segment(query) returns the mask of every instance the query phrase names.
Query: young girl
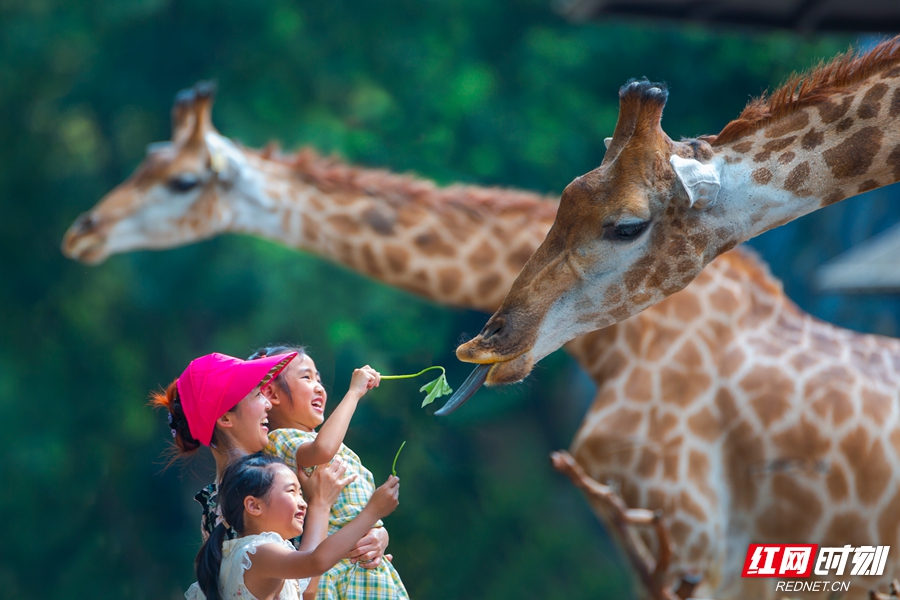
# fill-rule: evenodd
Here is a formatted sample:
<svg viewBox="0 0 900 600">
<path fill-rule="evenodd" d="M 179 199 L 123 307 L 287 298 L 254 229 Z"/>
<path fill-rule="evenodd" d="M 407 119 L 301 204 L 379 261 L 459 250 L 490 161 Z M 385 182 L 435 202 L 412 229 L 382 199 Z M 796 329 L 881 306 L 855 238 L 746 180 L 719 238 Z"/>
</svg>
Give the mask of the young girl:
<svg viewBox="0 0 900 600">
<path fill-rule="evenodd" d="M 358 456 L 342 443 L 359 400 L 370 389 L 379 385 L 381 376 L 367 365 L 354 371 L 349 390 L 326 422 L 324 412 L 327 396 L 314 362 L 302 347 L 275 346 L 260 349 L 250 358 L 251 362 L 287 352 L 297 353 L 297 358 L 273 380 L 265 391 L 273 407 L 269 414 L 272 427 L 265 453 L 280 458 L 291 468 L 309 472 L 317 465 L 327 464 L 338 455 L 348 466 L 348 473 L 358 474 L 356 480 L 344 489 L 332 507 L 329 522 L 329 535 L 339 531 L 359 513 L 375 489 L 373 476 L 362 464 Z M 407 599 L 408 595 L 397 571 L 388 560 L 379 560 L 387 544 L 387 534 L 378 522 L 374 531 L 355 548 L 353 552 L 320 578 L 317 597 L 321 600 L 380 599 L 390 600 Z"/>
<path fill-rule="evenodd" d="M 399 479 L 393 476 L 373 493 L 370 500 L 354 519 L 311 551 L 296 550 L 285 540 L 302 534 L 306 508 L 296 474 L 278 459 L 255 453 L 238 459 L 226 468 L 220 486 L 221 507 L 225 522 L 217 525 L 197 556 L 197 583 L 185 595 L 190 600 L 205 596 L 207 600 L 231 599 L 252 600 L 297 600 L 308 584 L 308 578 L 324 573 L 346 554 L 375 522 L 391 513 L 398 505 Z M 226 523 L 239 533 L 236 539 L 226 540 Z"/>
</svg>

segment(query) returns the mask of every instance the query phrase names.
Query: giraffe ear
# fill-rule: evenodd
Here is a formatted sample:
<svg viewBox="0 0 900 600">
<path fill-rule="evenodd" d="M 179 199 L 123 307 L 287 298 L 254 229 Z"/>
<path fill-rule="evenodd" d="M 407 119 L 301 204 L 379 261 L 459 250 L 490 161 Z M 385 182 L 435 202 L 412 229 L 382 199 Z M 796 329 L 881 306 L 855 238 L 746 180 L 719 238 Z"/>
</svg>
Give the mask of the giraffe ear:
<svg viewBox="0 0 900 600">
<path fill-rule="evenodd" d="M 239 176 L 245 159 L 229 140 L 215 133 L 210 132 L 206 134 L 204 141 L 210 156 L 210 168 L 215 173 L 219 180 L 233 183 Z"/>
<path fill-rule="evenodd" d="M 607 137 L 604 139 L 604 143 L 607 150 L 608 149 L 611 143 L 613 138 L 611 137 Z"/>
<path fill-rule="evenodd" d="M 670 162 L 678 179 L 686 191 L 692 208 L 703 209 L 714 204 L 721 186 L 718 172 L 712 164 L 705 164 L 693 159 L 685 159 L 676 155 L 670 156 Z"/>
</svg>

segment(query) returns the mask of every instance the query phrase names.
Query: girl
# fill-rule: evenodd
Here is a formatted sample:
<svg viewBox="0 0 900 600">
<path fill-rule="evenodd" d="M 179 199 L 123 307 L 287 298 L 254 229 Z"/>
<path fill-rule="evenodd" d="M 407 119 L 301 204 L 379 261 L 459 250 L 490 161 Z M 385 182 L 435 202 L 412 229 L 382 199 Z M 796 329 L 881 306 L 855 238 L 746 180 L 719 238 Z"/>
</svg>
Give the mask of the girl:
<svg viewBox="0 0 900 600">
<path fill-rule="evenodd" d="M 317 465 L 327 464 L 338 455 L 348 466 L 348 472 L 358 475 L 357 479 L 343 490 L 332 507 L 329 522 L 329 535 L 339 531 L 359 513 L 375 489 L 373 476 L 362 464 L 358 456 L 342 443 L 359 400 L 370 389 L 379 385 L 381 376 L 367 365 L 354 371 L 349 390 L 326 422 L 324 412 L 327 396 L 314 362 L 302 347 L 275 346 L 260 349 L 250 358 L 251 362 L 287 352 L 296 353 L 297 357 L 288 367 L 274 378 L 265 391 L 273 407 L 269 414 L 272 427 L 265 453 L 280 458 L 291 468 L 305 470 L 308 474 Z M 387 533 L 378 522 L 374 531 L 364 538 L 351 554 L 319 579 L 319 600 L 381 599 L 390 600 L 407 599 L 408 595 L 398 573 L 390 562 L 379 560 L 387 544 Z"/>
<path fill-rule="evenodd" d="M 226 523 L 218 524 L 198 554 L 196 566 L 200 594 L 194 585 L 185 596 L 190 600 L 204 596 L 209 600 L 229 599 L 256 600 L 297 600 L 308 584 L 308 578 L 325 572 L 346 554 L 375 522 L 391 513 L 398 506 L 399 478 L 392 476 L 373 493 L 370 500 L 354 519 L 311 551 L 296 550 L 285 540 L 303 533 L 303 523 L 306 510 L 296 473 L 277 459 L 259 454 L 241 457 L 226 468 L 220 486 L 221 505 L 224 518 L 239 534 L 238 538 L 226 541 Z"/>
</svg>

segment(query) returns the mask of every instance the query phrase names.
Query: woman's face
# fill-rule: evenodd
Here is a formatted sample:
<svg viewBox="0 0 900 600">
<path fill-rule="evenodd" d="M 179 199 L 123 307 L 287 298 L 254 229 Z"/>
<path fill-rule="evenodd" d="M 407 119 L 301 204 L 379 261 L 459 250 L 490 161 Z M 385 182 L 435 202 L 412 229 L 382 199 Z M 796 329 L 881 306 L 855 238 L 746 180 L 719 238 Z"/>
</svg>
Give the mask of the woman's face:
<svg viewBox="0 0 900 600">
<path fill-rule="evenodd" d="M 279 417 L 279 427 L 283 423 L 287 426 L 309 431 L 313 430 L 324 422 L 324 412 L 327 396 L 314 362 L 308 355 L 302 355 L 292 360 L 282 373 L 281 382 L 270 385 L 278 401 L 276 410 Z"/>
<path fill-rule="evenodd" d="M 235 409 L 224 416 L 231 425 L 227 429 L 227 433 L 236 447 L 249 454 L 263 450 L 268 442 L 268 410 L 273 407 L 266 396 L 262 394 L 259 387 L 255 388 L 236 405 Z"/>
<path fill-rule="evenodd" d="M 297 475 L 285 465 L 277 464 L 270 467 L 276 469 L 273 484 L 269 492 L 261 502 L 260 512 L 256 526 L 260 531 L 274 531 L 287 540 L 302 534 L 307 505 L 303 498 Z"/>
</svg>

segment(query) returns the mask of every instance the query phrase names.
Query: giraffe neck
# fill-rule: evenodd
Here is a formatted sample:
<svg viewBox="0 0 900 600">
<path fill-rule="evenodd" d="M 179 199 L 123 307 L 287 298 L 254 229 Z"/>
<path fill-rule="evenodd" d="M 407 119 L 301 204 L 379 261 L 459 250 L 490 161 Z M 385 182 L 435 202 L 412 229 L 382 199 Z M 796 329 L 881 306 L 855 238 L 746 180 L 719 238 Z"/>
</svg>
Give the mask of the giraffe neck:
<svg viewBox="0 0 900 600">
<path fill-rule="evenodd" d="M 545 236 L 555 216 L 557 204 L 536 194 L 465 186 L 441 188 L 428 181 L 377 170 L 352 167 L 333 159 L 323 159 L 309 149 L 289 157 L 277 157 L 241 148 L 242 160 L 233 162 L 240 170 L 239 182 L 219 194 L 231 217 L 223 228 L 228 231 L 253 234 L 315 253 L 387 284 L 409 290 L 437 302 L 489 312 L 497 309 L 516 275 Z"/>
<path fill-rule="evenodd" d="M 665 395 L 661 397 L 648 391 L 653 370 L 671 368 L 668 356 L 674 348 L 693 339 L 701 340 L 714 352 L 725 347 L 723 340 L 732 338 L 738 332 L 756 326 L 755 314 L 772 314 L 775 310 L 797 313 L 799 309 L 785 295 L 781 284 L 752 250 L 742 246 L 713 260 L 690 285 L 637 315 L 605 328 L 578 338 L 567 344 L 567 348 L 579 347 L 576 358 L 587 371 L 595 373 L 600 381 L 608 381 L 617 377 L 627 365 L 637 365 L 632 382 L 617 392 L 623 405 L 642 406 L 650 401 L 671 402 L 671 398 Z M 704 330 L 714 332 L 697 338 L 698 332 Z M 596 346 L 595 351 L 588 351 L 588 346 Z M 685 401 L 689 395 L 681 394 L 681 399 Z"/>
<path fill-rule="evenodd" d="M 875 74 L 853 86 L 834 92 L 822 100 L 792 111 L 749 134 L 720 147 L 714 146 L 714 163 L 720 175 L 722 185 L 720 193 L 722 223 L 728 223 L 738 241 L 745 241 L 765 231 L 823 207 L 863 192 L 896 182 L 900 176 L 900 70 L 896 68 Z"/>
</svg>

